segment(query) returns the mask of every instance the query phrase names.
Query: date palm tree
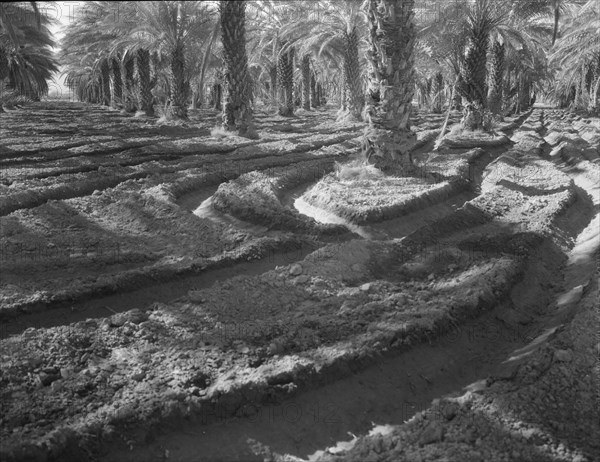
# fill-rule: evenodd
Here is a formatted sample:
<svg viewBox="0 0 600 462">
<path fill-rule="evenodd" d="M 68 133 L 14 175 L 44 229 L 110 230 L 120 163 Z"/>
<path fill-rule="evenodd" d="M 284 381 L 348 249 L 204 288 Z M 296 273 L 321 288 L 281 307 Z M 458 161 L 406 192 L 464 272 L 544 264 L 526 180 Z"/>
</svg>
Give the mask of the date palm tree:
<svg viewBox="0 0 600 462">
<path fill-rule="evenodd" d="M 47 26 L 51 23 L 49 18 L 39 12 L 36 2 L 11 2 L 0 4 L 0 112 L 3 112 L 2 105 L 19 96 L 23 96 L 29 99 L 38 100 L 40 96 L 48 92 L 48 81 L 56 70 L 58 65 L 52 54 L 51 48 L 54 44 L 51 34 Z"/>
<path fill-rule="evenodd" d="M 500 16 L 492 0 L 477 0 L 468 11 L 467 18 L 468 36 L 464 59 L 460 63 L 460 78 L 461 84 L 458 88 L 459 92 L 468 102 L 462 122 L 463 127 L 470 129 L 482 128 L 484 120 L 483 114 L 486 107 L 488 90 L 487 83 L 487 55 L 490 42 L 490 33 L 500 21 Z"/>
<path fill-rule="evenodd" d="M 361 7 L 363 0 L 323 0 L 306 5 L 306 19 L 302 21 L 291 22 L 284 27 L 281 32 L 282 36 L 302 50 L 302 54 L 312 51 L 320 57 L 325 50 L 341 56 L 342 60 L 344 84 L 347 92 L 346 108 L 348 117 L 357 120 L 361 120 L 364 105 L 363 76 L 359 51 L 366 32 L 366 23 L 364 13 Z"/>
<path fill-rule="evenodd" d="M 600 33 L 600 7 L 596 1 L 591 0 L 580 6 L 574 6 L 565 18 L 565 31 L 556 43 L 550 58 L 551 64 L 558 69 L 552 95 L 556 99 L 564 104 L 570 102 L 577 108 L 593 110 L 600 110 Z"/>
<path fill-rule="evenodd" d="M 251 46 L 250 61 L 251 65 L 257 65 L 263 70 L 261 74 L 269 78 L 269 87 L 272 93 L 271 98 L 272 102 L 277 105 L 279 114 L 286 116 L 294 113 L 294 72 L 297 55 L 301 63 L 304 56 L 311 53 L 310 49 L 304 48 L 296 42 L 298 38 L 294 27 L 300 24 L 308 24 L 312 17 L 320 11 L 322 2 L 301 0 L 284 2 L 276 0 L 256 0 L 248 2 L 252 16 L 252 41 L 256 42 Z M 306 88 L 306 82 L 303 82 L 303 88 Z"/>
<path fill-rule="evenodd" d="M 245 19 L 246 3 L 242 1 L 231 2 L 223 0 L 219 3 L 223 50 L 223 59 L 225 67 L 225 79 L 226 93 L 223 111 L 223 128 L 229 131 L 234 131 L 243 136 L 254 136 L 250 98 L 251 94 L 251 85 L 246 52 Z"/>
<path fill-rule="evenodd" d="M 368 161 L 372 161 L 379 169 L 409 172 L 413 166 L 409 151 L 415 142 L 415 134 L 410 129 L 410 121 L 411 105 L 414 92 L 414 51 L 416 32 L 413 20 L 414 14 L 414 0 L 367 0 L 366 5 L 370 48 L 366 54 L 369 60 L 368 87 L 365 114 L 367 124 L 363 138 L 363 151 Z"/>
<path fill-rule="evenodd" d="M 191 51 L 186 48 L 197 39 L 198 35 L 206 34 L 205 26 L 209 19 L 212 4 L 204 2 L 156 1 L 152 2 L 127 3 L 123 5 L 112 2 L 92 2 L 70 26 L 63 42 L 63 55 L 66 59 L 70 56 L 78 57 L 81 61 L 86 54 L 91 53 L 97 56 L 100 73 L 104 74 L 105 66 L 102 59 L 120 55 L 127 57 L 135 55 L 136 67 L 131 67 L 131 61 L 126 59 L 123 66 L 125 74 L 123 79 L 127 88 L 132 75 L 138 79 L 139 105 L 149 116 L 154 112 L 151 106 L 151 87 L 154 79 L 150 79 L 150 55 L 155 54 L 166 58 L 170 108 L 170 115 L 175 118 L 186 119 L 189 90 L 189 79 L 186 74 L 186 57 Z M 69 66 L 69 71 L 78 74 L 77 59 L 72 59 Z M 102 86 L 107 80 L 101 76 Z M 134 92 L 130 87 L 129 96 Z"/>
<path fill-rule="evenodd" d="M 91 82 L 97 82 L 99 86 L 100 98 L 101 103 L 108 106 L 111 102 L 110 78 L 111 70 L 111 61 L 114 56 L 110 53 L 112 41 L 116 38 L 115 34 L 102 25 L 102 19 L 111 15 L 112 5 L 108 2 L 92 2 L 74 18 L 61 41 L 60 59 L 65 65 L 65 73 L 70 87 L 78 94 L 87 95 Z M 77 87 L 81 85 L 81 90 Z"/>
<path fill-rule="evenodd" d="M 151 51 L 158 51 L 167 55 L 169 62 L 170 116 L 179 119 L 186 119 L 189 94 L 189 82 L 186 78 L 186 48 L 191 40 L 198 34 L 203 32 L 208 20 L 207 12 L 210 5 L 196 1 L 191 2 L 175 1 L 158 1 L 156 2 L 142 2 L 137 8 L 136 19 L 139 25 L 130 32 L 131 39 Z"/>
</svg>

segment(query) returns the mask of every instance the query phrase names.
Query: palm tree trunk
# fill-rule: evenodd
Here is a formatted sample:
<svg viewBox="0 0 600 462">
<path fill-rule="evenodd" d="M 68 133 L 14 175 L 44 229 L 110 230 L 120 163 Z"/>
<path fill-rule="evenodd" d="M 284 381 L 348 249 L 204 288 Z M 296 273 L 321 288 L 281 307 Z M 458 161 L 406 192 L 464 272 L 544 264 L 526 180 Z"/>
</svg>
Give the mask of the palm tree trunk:
<svg viewBox="0 0 600 462">
<path fill-rule="evenodd" d="M 497 114 L 501 114 L 502 110 L 503 92 L 503 83 L 505 64 L 505 45 L 496 41 L 492 48 L 492 56 L 491 87 L 489 97 L 489 107 L 492 113 Z"/>
<path fill-rule="evenodd" d="M 345 82 L 348 92 L 348 104 L 347 108 L 350 115 L 357 120 L 362 120 L 361 114 L 364 103 L 364 96 L 362 93 L 362 87 L 360 79 L 361 75 L 358 57 L 358 47 L 359 37 L 355 28 L 349 33 L 344 34 L 344 70 Z"/>
<path fill-rule="evenodd" d="M 487 9 L 478 11 L 474 15 L 475 17 L 471 25 L 465 57 L 461 62 L 460 69 L 462 80 L 462 85 L 460 89 L 467 102 L 464 112 L 464 116 L 461 122 L 463 127 L 470 130 L 479 129 L 483 127 L 483 116 L 487 101 L 487 90 L 486 86 L 487 70 L 487 52 L 489 44 L 490 18 L 486 15 L 489 13 Z"/>
<path fill-rule="evenodd" d="M 278 93 L 277 88 L 278 90 L 277 83 L 277 65 L 272 65 L 269 71 L 271 84 L 271 94 L 272 104 L 277 104 L 277 97 Z"/>
<path fill-rule="evenodd" d="M 593 91 L 591 95 L 590 106 L 591 106 L 591 110 L 596 110 L 600 108 L 600 74 L 597 78 L 593 88 Z"/>
<path fill-rule="evenodd" d="M 115 108 L 122 106 L 123 88 L 121 70 L 120 61 L 116 58 L 111 58 L 111 68 L 113 76 L 113 86 L 112 107 Z"/>
<path fill-rule="evenodd" d="M 5 49 L 1 45 L 0 48 L 0 99 L 5 91 L 5 82 L 4 82 L 6 78 L 9 74 L 9 65 L 7 53 Z M 5 112 L 0 101 L 0 114 Z"/>
<path fill-rule="evenodd" d="M 212 86 L 211 97 L 211 104 L 214 109 L 220 111 L 222 110 L 223 84 L 224 77 L 222 69 L 216 69 Z"/>
<path fill-rule="evenodd" d="M 154 116 L 153 100 L 150 70 L 150 52 L 146 49 L 140 49 L 137 50 L 136 56 L 138 88 L 138 102 L 142 111 L 144 111 L 147 116 Z"/>
<path fill-rule="evenodd" d="M 437 72 L 433 77 L 430 95 L 431 95 L 431 109 L 433 113 L 441 113 L 443 100 L 442 94 L 444 90 L 443 76 L 441 72 Z"/>
<path fill-rule="evenodd" d="M 304 110 L 310 110 L 310 54 L 304 54 L 302 61 L 302 106 Z"/>
<path fill-rule="evenodd" d="M 9 63 L 8 59 L 7 52 L 1 45 L 0 47 L 0 81 L 3 81 L 9 74 Z"/>
<path fill-rule="evenodd" d="M 554 24 L 553 29 L 552 46 L 554 46 L 557 38 L 560 16 L 560 6 L 561 0 L 553 0 L 554 14 Z"/>
<path fill-rule="evenodd" d="M 135 91 L 135 62 L 133 56 L 128 55 L 125 59 L 123 67 L 124 69 L 125 91 L 125 111 L 129 113 L 134 113 L 137 109 Z"/>
<path fill-rule="evenodd" d="M 529 76 L 524 73 L 521 77 L 521 82 L 519 94 L 519 108 L 521 112 L 528 110 L 530 106 L 530 84 L 531 84 Z"/>
<path fill-rule="evenodd" d="M 235 131 L 242 136 L 250 135 L 255 136 L 252 118 L 251 99 L 252 90 L 246 51 L 245 26 L 245 13 L 246 3 L 242 1 L 233 2 L 222 0 L 219 5 L 221 24 L 224 63 L 226 70 L 225 74 L 226 96 L 223 113 L 223 128 L 229 131 Z"/>
<path fill-rule="evenodd" d="M 205 80 L 206 70 L 208 66 L 209 57 L 214 43 L 218 34 L 219 30 L 220 22 L 217 21 L 214 28 L 210 38 L 209 42 L 205 51 L 203 55 L 201 67 L 200 79 L 197 88 L 197 99 L 202 106 L 204 97 L 204 84 Z M 196 102 L 196 98 L 192 101 Z"/>
<path fill-rule="evenodd" d="M 318 106 L 317 93 L 316 89 L 317 87 L 317 83 L 316 78 L 314 72 L 312 72 L 311 75 L 310 82 L 311 104 L 312 108 L 317 108 Z"/>
<path fill-rule="evenodd" d="M 279 114 L 283 116 L 292 116 L 294 112 L 293 77 L 294 48 L 290 47 L 285 53 L 281 53 L 279 60 L 279 80 L 282 91 L 283 100 L 280 101 Z"/>
<path fill-rule="evenodd" d="M 461 89 L 463 84 L 462 79 L 459 74 L 456 83 L 453 89 L 452 108 L 456 110 L 458 110 L 462 109 L 462 94 L 460 89 Z"/>
<path fill-rule="evenodd" d="M 316 89 L 316 93 L 317 107 L 319 107 L 324 104 L 323 103 L 324 98 L 323 97 L 323 87 L 321 83 L 322 82 L 317 82 Z"/>
<path fill-rule="evenodd" d="M 410 129 L 409 119 L 414 91 L 414 48 L 416 32 L 413 20 L 414 14 L 414 0 L 368 0 L 366 7 L 369 31 L 369 41 L 370 49 L 367 54 L 370 66 L 365 115 L 367 124 L 363 138 L 363 152 L 367 160 L 373 162 L 378 167 L 385 170 L 411 170 L 412 160 L 409 152 L 416 141 L 416 135 Z"/>
<path fill-rule="evenodd" d="M 170 115 L 175 118 L 184 120 L 187 119 L 187 111 L 188 85 L 185 79 L 185 63 L 184 44 L 180 40 L 174 47 L 171 54 L 170 78 L 171 102 L 171 108 Z"/>
<path fill-rule="evenodd" d="M 103 58 L 101 62 L 100 67 L 102 86 L 102 103 L 106 106 L 110 106 L 111 101 L 110 82 L 110 68 L 107 59 Z"/>
</svg>

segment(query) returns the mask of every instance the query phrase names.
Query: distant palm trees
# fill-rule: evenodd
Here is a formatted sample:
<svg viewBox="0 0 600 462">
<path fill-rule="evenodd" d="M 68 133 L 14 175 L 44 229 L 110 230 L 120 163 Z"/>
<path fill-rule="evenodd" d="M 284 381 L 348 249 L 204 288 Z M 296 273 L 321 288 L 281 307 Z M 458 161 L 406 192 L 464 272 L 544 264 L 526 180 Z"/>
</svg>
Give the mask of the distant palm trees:
<svg viewBox="0 0 600 462">
<path fill-rule="evenodd" d="M 158 83 L 159 68 L 168 94 L 168 116 L 179 119 L 186 119 L 188 102 L 191 93 L 189 78 L 186 72 L 187 57 L 194 51 L 187 48 L 207 37 L 210 24 L 216 20 L 215 13 L 206 2 L 156 1 L 151 2 L 95 2 L 88 8 L 84 9 L 70 26 L 62 42 L 63 50 L 62 57 L 67 63 L 67 82 L 76 87 L 89 88 L 91 82 L 99 82 L 103 101 L 106 105 L 111 93 L 106 90 L 109 80 L 106 76 L 107 65 L 117 59 L 121 61 L 127 106 L 131 109 L 135 98 L 140 109 L 150 116 L 154 113 L 152 102 L 152 87 Z M 154 81 L 151 77 L 151 56 L 155 56 Z M 89 93 L 78 89 L 77 93 L 93 97 L 97 92 Z M 113 77 L 113 86 L 120 80 Z"/>
<path fill-rule="evenodd" d="M 291 21 L 280 30 L 281 36 L 299 48 L 303 58 L 303 66 L 307 66 L 303 56 L 312 53 L 317 56 L 327 56 L 338 55 L 341 61 L 341 74 L 343 78 L 343 109 L 347 111 L 346 115 L 355 120 L 361 120 L 364 103 L 363 78 L 364 73 L 359 58 L 359 51 L 362 42 L 366 37 L 366 20 L 361 6 L 364 0 L 330 0 L 328 1 L 316 1 L 304 6 L 306 19 L 299 21 Z"/>
<path fill-rule="evenodd" d="M 411 95 L 435 113 L 447 108 L 464 106 L 463 127 L 471 129 L 487 128 L 483 120 L 528 108 L 536 92 L 546 91 L 553 75 L 559 79 L 554 93 L 559 101 L 597 107 L 598 84 L 595 3 L 582 0 L 456 0 L 449 2 L 413 0 L 255 0 L 224 2 L 159 1 L 135 3 L 93 2 L 72 22 L 63 42 L 62 60 L 67 66 L 67 80 L 82 99 L 153 115 L 156 101 L 162 97 L 169 117 L 186 119 L 188 106 L 201 104 L 210 86 L 214 108 L 224 111 L 224 126 L 241 132 L 258 99 L 285 116 L 293 115 L 298 104 L 309 112 L 325 100 L 338 102 L 343 116 L 358 120 L 368 113 L 371 122 L 382 119 L 387 102 L 377 101 L 376 87 L 400 88 L 388 83 L 398 62 L 378 52 L 400 53 L 399 49 L 374 44 L 384 39 L 397 44 L 399 39 L 379 26 L 388 20 L 385 11 L 413 9 L 416 38 L 410 42 L 411 66 L 400 69 L 405 78 L 403 98 Z M 392 113 L 402 121 L 402 130 L 407 129 L 406 113 L 394 105 Z M 580 38 L 586 45 L 585 51 L 575 45 Z M 380 74 L 372 76 L 374 65 Z M 554 75 L 548 63 L 556 66 Z"/>
</svg>

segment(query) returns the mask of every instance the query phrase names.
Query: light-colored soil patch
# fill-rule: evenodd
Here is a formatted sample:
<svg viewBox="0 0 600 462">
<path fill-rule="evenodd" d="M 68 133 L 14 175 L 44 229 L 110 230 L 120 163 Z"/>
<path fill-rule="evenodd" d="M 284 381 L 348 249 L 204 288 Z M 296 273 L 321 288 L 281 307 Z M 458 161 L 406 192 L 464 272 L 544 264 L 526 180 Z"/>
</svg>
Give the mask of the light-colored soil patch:
<svg viewBox="0 0 600 462">
<path fill-rule="evenodd" d="M 305 192 L 303 199 L 310 204 L 330 211 L 357 224 L 379 221 L 402 215 L 410 212 L 425 204 L 439 201 L 460 190 L 455 185 L 448 181 L 437 182 L 430 178 L 402 177 L 384 177 L 376 179 L 358 180 L 339 180 L 336 174 L 327 176 L 312 188 Z"/>
</svg>

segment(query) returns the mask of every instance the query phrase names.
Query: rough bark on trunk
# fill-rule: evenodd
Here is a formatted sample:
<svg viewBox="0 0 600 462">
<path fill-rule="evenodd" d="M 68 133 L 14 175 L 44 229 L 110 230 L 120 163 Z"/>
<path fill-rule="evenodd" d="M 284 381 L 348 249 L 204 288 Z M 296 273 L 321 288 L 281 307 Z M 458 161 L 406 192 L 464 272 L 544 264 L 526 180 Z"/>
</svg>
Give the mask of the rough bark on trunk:
<svg viewBox="0 0 600 462">
<path fill-rule="evenodd" d="M 437 72 L 434 76 L 432 80 L 431 90 L 430 94 L 431 100 L 431 111 L 434 113 L 442 113 L 443 97 L 443 93 L 442 95 L 444 89 L 443 76 L 441 72 Z"/>
<path fill-rule="evenodd" d="M 123 95 L 123 91 L 122 76 L 121 69 L 120 60 L 116 58 L 111 58 L 111 67 L 113 78 L 113 84 L 112 107 L 117 108 L 122 105 Z"/>
<path fill-rule="evenodd" d="M 530 106 L 531 94 L 531 89 L 530 91 L 531 83 L 529 77 L 525 75 L 521 76 L 519 95 L 519 108 L 520 112 L 528 110 Z"/>
<path fill-rule="evenodd" d="M 458 89 L 467 102 L 461 123 L 464 128 L 471 130 L 483 128 L 484 113 L 487 103 L 487 87 L 486 83 L 487 75 L 487 52 L 489 44 L 489 35 L 491 24 L 489 18 L 485 13 L 478 12 L 482 14 L 476 14 L 470 26 L 470 30 L 465 57 L 460 63 L 461 85 Z"/>
<path fill-rule="evenodd" d="M 317 81 L 314 72 L 311 73 L 310 83 L 311 105 L 312 108 L 317 108 L 318 106 L 317 93 L 316 88 L 317 90 Z"/>
<path fill-rule="evenodd" d="M 323 87 L 321 83 L 322 82 L 317 82 L 316 91 L 317 106 L 319 107 L 324 104 Z"/>
<path fill-rule="evenodd" d="M 369 50 L 367 54 L 370 63 L 368 89 L 366 101 L 365 117 L 367 124 L 363 138 L 363 153 L 367 159 L 383 170 L 398 170 L 409 171 L 412 166 L 410 150 L 416 141 L 416 136 L 410 129 L 409 121 L 414 90 L 414 48 L 416 32 L 413 20 L 414 14 L 414 0 L 368 0 L 366 8 L 369 30 Z"/>
<path fill-rule="evenodd" d="M 364 96 L 362 91 L 360 67 L 358 57 L 358 49 L 359 37 L 355 28 L 349 33 L 344 34 L 344 68 L 345 84 L 348 92 L 347 105 L 347 110 L 351 116 L 358 120 L 363 120 L 361 115 L 364 103 Z"/>
<path fill-rule="evenodd" d="M 304 54 L 302 61 L 302 106 L 304 110 L 310 110 L 310 55 Z"/>
<path fill-rule="evenodd" d="M 7 53 L 5 49 L 0 45 L 0 91 L 3 93 L 6 87 L 5 79 L 9 76 L 9 65 Z M 0 101 L 0 114 L 5 112 Z M 0 97 L 2 97 L 2 94 L 0 94 Z"/>
<path fill-rule="evenodd" d="M 293 73 L 294 52 L 294 48 L 290 47 L 286 52 L 280 54 L 278 70 L 279 72 L 279 83 L 282 90 L 282 99 L 279 105 L 279 114 L 283 116 L 291 116 L 294 114 Z"/>
<path fill-rule="evenodd" d="M 171 54 L 170 77 L 170 93 L 171 105 L 170 116 L 179 119 L 187 119 L 187 103 L 189 86 L 185 80 L 185 62 L 184 45 L 181 41 L 175 44 Z"/>
<path fill-rule="evenodd" d="M 278 93 L 277 88 L 277 66 L 273 65 L 271 67 L 269 71 L 271 84 L 271 89 L 270 87 L 272 103 L 275 104 L 277 103 L 277 97 Z"/>
<path fill-rule="evenodd" d="M 5 49 L 1 46 L 0 47 L 0 81 L 2 81 L 8 77 L 9 73 L 9 65 L 7 53 Z"/>
<path fill-rule="evenodd" d="M 505 45 L 495 41 L 492 50 L 492 56 L 491 85 L 489 97 L 489 107 L 491 112 L 495 114 L 501 114 L 503 102 L 503 82 L 505 66 Z"/>
<path fill-rule="evenodd" d="M 252 85 L 248 68 L 248 61 L 246 51 L 245 26 L 245 11 L 246 5 L 244 1 L 231 2 L 223 0 L 219 3 L 223 49 L 223 57 L 225 69 L 225 75 L 226 97 L 223 110 L 223 128 L 229 131 L 236 131 L 240 136 L 255 135 L 251 105 L 252 91 Z"/>
<path fill-rule="evenodd" d="M 100 65 L 101 78 L 102 98 L 102 103 L 106 106 L 110 106 L 111 101 L 110 80 L 110 68 L 107 59 L 103 59 Z"/>
<path fill-rule="evenodd" d="M 223 84 L 224 77 L 223 76 L 223 71 L 219 68 L 215 73 L 211 93 L 211 104 L 214 109 L 220 111 L 222 110 Z"/>
<path fill-rule="evenodd" d="M 456 81 L 456 83 L 453 89 L 452 108 L 456 110 L 458 110 L 462 109 L 462 96 L 460 88 L 462 87 L 463 83 L 461 78 L 459 74 Z"/>
<path fill-rule="evenodd" d="M 142 111 L 144 111 L 147 116 L 154 116 L 153 100 L 150 67 L 150 52 L 146 49 L 138 49 L 136 53 L 137 76 L 138 102 Z"/>
<path fill-rule="evenodd" d="M 129 55 L 126 58 L 123 65 L 124 72 L 125 90 L 125 111 L 129 113 L 134 113 L 137 109 L 137 99 L 135 93 L 135 61 L 133 57 Z"/>
</svg>

